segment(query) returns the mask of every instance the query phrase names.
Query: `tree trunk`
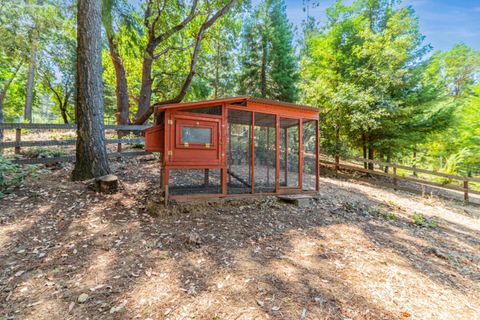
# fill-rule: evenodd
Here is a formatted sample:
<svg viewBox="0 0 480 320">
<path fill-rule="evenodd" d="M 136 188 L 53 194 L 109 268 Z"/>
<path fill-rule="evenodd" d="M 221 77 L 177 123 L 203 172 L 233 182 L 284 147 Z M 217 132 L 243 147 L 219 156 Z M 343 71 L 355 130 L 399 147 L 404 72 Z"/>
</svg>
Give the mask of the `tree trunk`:
<svg viewBox="0 0 480 320">
<path fill-rule="evenodd" d="M 61 114 L 62 119 L 64 123 L 65 124 L 69 124 L 69 123 L 66 111 L 67 107 L 67 104 L 63 104 L 63 102 L 59 107 Z"/>
<path fill-rule="evenodd" d="M 143 60 L 142 73 L 142 80 L 140 94 L 138 104 L 138 109 L 135 118 L 138 119 L 149 109 L 151 100 L 152 90 L 152 85 L 153 81 L 152 80 L 151 75 L 153 60 L 153 48 L 148 47 L 145 55 Z"/>
<path fill-rule="evenodd" d="M 129 123 L 129 110 L 130 108 L 128 92 L 128 87 L 125 69 L 117 48 L 117 46 L 112 36 L 111 35 L 108 39 L 110 55 L 114 66 L 116 77 L 116 102 L 117 106 L 116 119 L 118 125 L 124 125 Z"/>
<path fill-rule="evenodd" d="M 267 42 L 265 38 L 266 37 L 263 37 L 262 42 L 262 54 L 261 75 L 261 92 L 262 98 L 267 98 L 267 74 L 266 76 L 267 70 L 266 72 L 267 66 Z"/>
<path fill-rule="evenodd" d="M 368 159 L 370 160 L 374 160 L 374 149 L 372 145 L 371 146 L 371 142 L 368 147 Z M 374 170 L 374 163 L 369 162 L 368 165 L 368 169 L 370 170 Z"/>
<path fill-rule="evenodd" d="M 366 136 L 363 132 L 362 137 L 362 142 L 363 154 L 363 158 L 366 159 L 367 157 L 367 147 L 366 140 Z M 368 167 L 368 163 L 366 162 L 364 162 L 364 169 L 367 169 Z"/>
<path fill-rule="evenodd" d="M 194 0 L 189 14 L 182 22 L 168 30 L 162 34 L 157 36 L 155 34 L 155 22 L 151 23 L 148 22 L 151 15 L 151 7 L 147 5 L 147 13 L 145 19 L 147 28 L 149 29 L 149 40 L 146 49 L 143 61 L 142 74 L 142 82 L 137 112 L 135 117 L 134 124 L 141 124 L 145 123 L 153 112 L 155 106 L 181 102 L 186 94 L 191 84 L 193 78 L 196 73 L 196 65 L 201 47 L 201 43 L 205 31 L 209 28 L 221 17 L 227 13 L 229 9 L 235 5 L 236 0 L 230 0 L 220 9 L 213 15 L 208 15 L 206 20 L 200 26 L 196 39 L 193 53 L 190 62 L 190 70 L 186 77 L 180 90 L 174 98 L 165 100 L 150 106 L 152 91 L 152 77 L 151 73 L 155 49 L 162 43 L 163 43 L 173 35 L 183 29 L 194 19 L 198 0 Z"/>
<path fill-rule="evenodd" d="M 101 1 L 95 0 L 78 0 L 77 7 L 77 99 L 76 112 L 77 130 L 76 161 L 72 176 L 73 180 L 82 180 L 106 175 L 110 173 L 105 145 L 104 128 L 104 116 L 102 74 L 102 43 Z"/>
<path fill-rule="evenodd" d="M 35 54 L 36 56 L 35 50 L 32 54 L 32 55 L 28 71 L 28 76 L 26 86 L 26 98 L 25 102 L 24 119 L 30 123 L 32 123 L 32 115 L 33 93 L 34 87 L 35 67 L 36 61 Z"/>
</svg>

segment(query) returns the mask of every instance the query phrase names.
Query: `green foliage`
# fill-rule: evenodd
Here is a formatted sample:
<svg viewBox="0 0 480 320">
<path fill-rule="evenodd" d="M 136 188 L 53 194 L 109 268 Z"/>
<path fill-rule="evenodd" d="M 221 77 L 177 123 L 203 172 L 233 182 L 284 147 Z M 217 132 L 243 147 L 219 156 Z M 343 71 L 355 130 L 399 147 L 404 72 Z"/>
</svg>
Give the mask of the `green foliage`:
<svg viewBox="0 0 480 320">
<path fill-rule="evenodd" d="M 23 108 L 25 104 L 26 88 L 26 79 L 29 65 L 33 64 L 35 68 L 35 78 L 33 94 L 33 107 L 38 109 L 34 112 L 36 121 L 43 121 L 42 117 L 48 113 L 46 108 L 37 108 L 44 104 L 50 104 L 48 89 L 43 86 L 44 82 L 45 63 L 50 63 L 49 52 L 55 52 L 55 57 L 60 57 L 65 52 L 56 52 L 53 42 L 61 43 L 62 41 L 54 40 L 63 32 L 65 16 L 62 15 L 62 8 L 69 8 L 63 5 L 65 1 L 41 1 L 25 0 L 19 1 L 5 0 L 0 7 L 0 37 L 2 41 L 0 48 L 0 92 L 5 91 L 6 95 L 3 104 L 6 121 L 20 121 L 23 117 Z M 48 72 L 52 75 L 59 74 L 63 71 L 51 67 Z M 75 37 L 75 30 L 72 35 Z"/>
<path fill-rule="evenodd" d="M 294 55 L 292 27 L 287 18 L 284 0 L 264 0 L 253 12 L 251 18 L 246 21 L 242 36 L 241 69 L 239 77 L 239 93 L 243 94 L 292 102 L 296 101 L 298 97 L 297 83 L 299 79 L 297 63 Z"/>
<path fill-rule="evenodd" d="M 397 220 L 398 217 L 396 213 L 387 211 L 384 208 L 377 206 L 370 208 L 369 209 L 364 211 L 364 215 L 367 216 L 371 214 L 384 219 L 387 220 L 394 221 L 392 220 Z"/>
<path fill-rule="evenodd" d="M 66 153 L 65 147 L 61 146 L 53 147 L 55 146 L 52 146 L 48 147 L 31 147 L 22 149 L 22 153 L 25 157 L 30 158 L 44 158 L 55 157 L 64 156 Z"/>
<path fill-rule="evenodd" d="M 381 215 L 381 217 L 387 220 L 397 220 L 398 216 L 393 212 L 383 212 Z"/>
<path fill-rule="evenodd" d="M 183 100 L 197 100 L 230 96 L 240 93 L 288 101 L 301 101 L 310 105 L 322 107 L 321 136 L 321 151 L 328 154 L 358 155 L 364 146 L 373 150 L 376 157 L 408 164 L 415 149 L 417 166 L 454 174 L 480 176 L 480 52 L 461 43 L 444 52 L 437 51 L 427 56 L 431 48 L 423 44 L 424 38 L 418 27 L 419 21 L 412 7 L 403 5 L 400 1 L 374 0 L 337 1 L 326 11 L 326 18 L 320 25 L 311 17 L 306 18 L 299 47 L 300 69 L 294 46 L 292 25 L 288 22 L 284 0 L 262 0 L 255 9 L 244 10 L 246 1 L 239 1 L 237 6 L 217 21 L 203 36 L 193 79 Z M 27 72 L 33 57 L 36 61 L 34 96 L 34 122 L 74 122 L 76 39 L 75 16 L 76 2 L 71 0 L 4 0 L 0 9 L 0 93 L 6 93 L 0 105 L 5 121 L 22 121 L 25 103 Z M 116 121 L 116 75 L 110 55 L 107 37 L 113 37 L 126 72 L 131 116 L 135 115 L 142 82 L 142 61 L 152 58 L 152 102 L 164 101 L 176 96 L 190 70 L 192 53 L 199 28 L 210 8 L 213 13 L 228 1 L 199 1 L 195 17 L 186 27 L 175 33 L 155 49 L 153 58 L 145 55 L 149 33 L 146 22 L 153 23 L 155 14 L 144 20 L 147 1 L 135 6 L 128 0 L 103 0 L 102 13 L 106 37 L 103 55 L 104 70 L 105 120 L 112 123 Z M 192 3 L 177 1 L 153 1 L 153 11 L 163 10 L 156 23 L 155 34 L 160 34 L 180 23 L 189 13 Z M 308 150 L 314 150 L 315 140 L 304 141 Z M 440 183 L 449 183 L 449 179 L 439 179 Z"/>
<path fill-rule="evenodd" d="M 322 149 L 339 154 L 346 153 L 347 148 L 360 149 L 365 146 L 375 150 L 382 156 L 393 157 L 402 149 L 411 150 L 416 144 L 426 140 L 429 133 L 441 131 L 449 124 L 454 109 L 448 107 L 441 108 L 433 103 L 438 96 L 439 87 L 424 79 L 428 63 L 421 60 L 430 47 L 422 45 L 423 37 L 419 32 L 418 21 L 412 8 L 398 6 L 397 2 L 385 1 L 368 1 L 358 0 L 347 6 L 338 1 L 327 10 L 327 21 L 318 32 L 310 27 L 305 30 L 304 56 L 302 60 L 303 99 L 306 103 L 323 106 L 322 139 Z M 348 142 L 342 144 L 339 139 Z"/>
<path fill-rule="evenodd" d="M 215 25 L 208 35 L 206 42 L 208 45 L 203 48 L 204 53 L 199 64 L 200 73 L 196 80 L 204 80 L 192 84 L 189 98 L 193 100 L 198 99 L 212 98 L 213 99 L 224 97 L 234 96 L 238 89 L 235 69 L 237 68 L 238 60 L 237 56 L 238 52 L 237 44 L 241 29 L 242 23 L 239 14 L 233 13 L 225 19 L 228 21 L 228 28 L 225 24 Z"/>
<path fill-rule="evenodd" d="M 8 160 L 2 156 L 0 156 L 0 199 L 6 194 L 11 193 L 13 189 L 21 185 L 26 177 L 34 172 L 35 167 L 31 166 L 24 169 Z"/>
<path fill-rule="evenodd" d="M 449 104 L 454 110 L 449 127 L 445 131 L 434 134 L 423 144 L 418 147 L 423 151 L 424 162 L 430 165 L 433 169 L 452 174 L 473 175 L 480 175 L 480 169 L 480 131 L 480 83 L 478 83 L 478 75 L 480 71 L 480 51 L 471 49 L 460 43 L 450 50 L 443 53 L 439 52 L 435 53 L 431 60 L 431 65 L 427 71 L 428 78 L 433 82 L 439 83 L 441 94 L 438 104 Z M 439 182 L 449 183 L 446 178 Z"/>
<path fill-rule="evenodd" d="M 413 224 L 418 225 L 416 226 L 431 228 L 436 228 L 438 225 L 438 221 L 432 218 L 428 218 L 421 214 L 414 212 L 412 219 Z"/>
</svg>

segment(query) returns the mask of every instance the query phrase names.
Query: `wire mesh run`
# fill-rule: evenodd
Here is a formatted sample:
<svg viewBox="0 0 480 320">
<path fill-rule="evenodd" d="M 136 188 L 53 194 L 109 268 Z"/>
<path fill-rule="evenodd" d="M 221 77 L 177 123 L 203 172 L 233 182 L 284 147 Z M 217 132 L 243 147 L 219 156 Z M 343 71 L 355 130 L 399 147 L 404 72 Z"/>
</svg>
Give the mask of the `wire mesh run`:
<svg viewBox="0 0 480 320">
<path fill-rule="evenodd" d="M 306 120 L 304 119 L 302 123 L 302 139 L 304 155 L 303 160 L 304 160 L 302 174 L 302 189 L 306 191 L 312 191 L 316 189 L 316 136 L 317 126 L 315 120 Z"/>
<path fill-rule="evenodd" d="M 275 145 L 276 139 L 276 119 L 275 115 L 259 113 L 255 113 L 254 130 L 254 193 L 271 192 L 275 192 L 276 186 L 275 180 L 276 172 L 276 149 Z"/>
<path fill-rule="evenodd" d="M 169 186 L 169 191 L 171 195 L 205 194 L 217 194 L 221 193 L 221 169 L 170 169 Z"/>
<path fill-rule="evenodd" d="M 228 115 L 228 170 L 227 187 L 228 193 L 235 194 L 250 193 L 252 188 L 251 181 L 252 166 L 251 165 L 251 141 L 252 119 L 252 113 L 238 110 L 229 110 Z"/>
<path fill-rule="evenodd" d="M 299 187 L 299 120 L 293 119 L 281 118 L 280 123 L 280 186 L 287 187 L 293 187 L 291 188 Z"/>
</svg>

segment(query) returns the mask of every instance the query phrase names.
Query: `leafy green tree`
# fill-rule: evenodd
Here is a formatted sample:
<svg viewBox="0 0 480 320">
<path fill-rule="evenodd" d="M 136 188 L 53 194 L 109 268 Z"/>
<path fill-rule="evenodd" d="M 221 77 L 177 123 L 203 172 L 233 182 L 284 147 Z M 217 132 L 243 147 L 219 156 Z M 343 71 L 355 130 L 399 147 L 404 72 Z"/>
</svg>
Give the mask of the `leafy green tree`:
<svg viewBox="0 0 480 320">
<path fill-rule="evenodd" d="M 373 0 L 358 0 L 349 5 L 344 5 L 340 0 L 327 10 L 327 20 L 320 32 L 311 34 L 307 41 L 307 53 L 302 61 L 302 79 L 303 98 L 305 102 L 323 107 L 324 130 L 331 139 L 329 149 L 338 155 L 342 149 L 340 142 L 342 135 L 352 148 L 362 148 L 365 156 L 373 160 L 375 150 L 390 157 L 402 145 L 401 141 L 410 138 L 402 134 L 408 130 L 411 138 L 414 131 L 416 138 L 432 130 L 440 130 L 440 127 L 432 127 L 433 119 L 441 117 L 438 112 L 443 113 L 442 118 L 448 118 L 449 112 L 442 110 L 432 111 L 428 102 L 437 97 L 429 94 L 430 86 L 421 84 L 421 62 L 430 48 L 422 44 L 423 38 L 418 27 L 418 20 L 412 8 L 399 6 L 397 1 Z"/>
<path fill-rule="evenodd" d="M 138 98 L 138 106 L 135 118 L 135 124 L 144 123 L 152 113 L 154 105 L 161 105 L 181 102 L 185 97 L 197 71 L 197 65 L 203 42 L 208 30 L 236 4 L 235 0 L 218 1 L 214 2 L 194 0 L 188 7 L 178 2 L 169 1 L 147 0 L 144 17 L 144 49 L 143 53 L 141 86 Z M 151 105 L 152 96 L 156 88 L 165 97 L 155 104 Z M 169 62 L 174 59 L 180 63 L 176 66 Z M 161 90 L 166 87 L 171 88 L 172 86 L 176 87 L 169 90 Z M 155 65 L 159 64 L 159 69 L 154 70 Z M 174 78 L 168 75 L 174 71 Z M 156 73 L 164 77 L 154 77 Z"/>
<path fill-rule="evenodd" d="M 236 68 L 238 62 L 236 58 L 238 51 L 237 44 L 241 28 L 241 21 L 237 12 L 232 11 L 229 15 L 228 20 L 228 28 L 221 24 L 214 27 L 206 40 L 211 45 L 205 48 L 205 53 L 199 63 L 199 73 L 197 79 L 201 78 L 205 78 L 208 94 L 206 96 L 197 95 L 188 99 L 192 99 L 211 98 L 215 99 L 223 97 L 233 96 L 237 90 L 237 80 L 235 76 Z"/>
<path fill-rule="evenodd" d="M 76 60 L 76 31 L 74 19 L 70 17 L 60 16 L 61 23 L 51 35 L 45 48 L 42 55 L 39 58 L 39 63 L 38 72 L 46 96 L 54 102 L 53 112 L 60 116 L 63 122 L 67 124 L 75 120 L 74 109 L 75 87 L 75 82 L 76 72 L 75 68 Z"/>
<path fill-rule="evenodd" d="M 433 54 L 425 74 L 427 81 L 434 84 L 438 89 L 438 96 L 437 105 L 446 106 L 454 110 L 453 118 L 448 129 L 444 132 L 432 135 L 426 142 L 419 146 L 427 163 L 435 169 L 445 170 L 453 174 L 459 173 L 468 174 L 473 171 L 480 172 L 480 161 L 478 155 L 479 98 L 480 91 L 478 77 L 480 70 L 480 51 L 472 49 L 463 44 L 457 44 L 450 50 L 443 52 L 437 52 Z"/>
<path fill-rule="evenodd" d="M 241 69 L 239 77 L 239 93 L 285 101 L 296 101 L 298 96 L 297 83 L 299 79 L 297 62 L 294 55 L 292 27 L 287 18 L 284 0 L 264 0 L 254 11 L 251 19 L 247 20 L 244 27 L 242 43 Z"/>
<path fill-rule="evenodd" d="M 133 14 L 133 8 L 124 0 L 102 0 L 102 20 L 106 35 L 111 62 L 115 73 L 115 84 L 116 106 L 115 118 L 117 124 L 126 124 L 130 123 L 130 104 L 127 75 L 124 60 L 122 57 L 120 46 L 125 45 L 132 46 L 126 41 L 121 41 L 128 37 L 135 42 L 135 32 L 140 29 L 138 22 Z"/>
</svg>

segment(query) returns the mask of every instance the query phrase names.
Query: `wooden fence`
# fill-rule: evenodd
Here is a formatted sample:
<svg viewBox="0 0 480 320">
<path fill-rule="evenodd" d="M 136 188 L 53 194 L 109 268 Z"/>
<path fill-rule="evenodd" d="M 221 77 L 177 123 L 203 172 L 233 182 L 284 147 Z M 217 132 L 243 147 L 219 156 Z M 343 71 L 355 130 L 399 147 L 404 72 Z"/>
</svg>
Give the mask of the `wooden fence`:
<svg viewBox="0 0 480 320">
<path fill-rule="evenodd" d="M 0 123 L 0 130 L 15 130 L 15 141 L 4 142 L 0 140 L 0 149 L 14 148 L 15 154 L 21 154 L 21 147 L 46 146 L 67 146 L 76 144 L 76 139 L 60 140 L 48 140 L 22 141 L 22 130 L 76 130 L 76 124 L 35 124 L 13 123 Z M 128 152 L 122 152 L 122 144 L 137 143 L 141 143 L 145 140 L 142 136 L 137 138 L 129 138 L 105 139 L 106 144 L 117 144 L 117 152 L 109 153 L 108 157 L 129 157 L 150 154 L 144 151 Z M 52 163 L 56 162 L 75 161 L 75 155 L 64 156 L 43 158 L 27 159 L 16 159 L 12 160 L 13 163 L 22 164 Z M 120 131 L 127 132 L 136 132 L 141 131 L 149 127 L 148 125 L 105 125 L 103 129 L 117 131 L 117 136 Z"/>
<path fill-rule="evenodd" d="M 412 167 L 398 164 L 360 158 L 353 158 L 353 159 L 335 162 L 322 159 L 320 161 L 321 163 L 334 166 L 336 173 L 341 168 L 355 171 L 387 177 L 391 178 L 392 184 L 394 189 L 399 188 L 399 180 L 409 181 L 421 185 L 427 185 L 439 188 L 461 192 L 463 193 L 464 202 L 469 203 L 469 194 L 480 195 L 480 191 L 472 190 L 470 186 L 470 182 L 480 183 L 480 178 L 466 177 Z M 442 184 L 413 176 L 417 173 L 421 173 L 458 181 L 464 186 L 459 186 L 448 184 Z M 382 166 L 392 169 L 392 173 L 388 173 L 381 170 L 367 169 L 362 166 L 364 163 Z M 397 169 L 401 169 L 412 172 L 412 176 L 402 176 L 397 173 Z M 356 160 L 358 164 L 351 162 Z"/>
<path fill-rule="evenodd" d="M 480 195 L 480 191 L 472 190 L 470 184 L 472 182 L 480 183 L 480 178 L 466 177 L 412 167 L 399 164 L 361 158 L 348 159 L 337 162 L 321 159 L 320 163 L 334 166 L 336 173 L 341 168 L 390 178 L 394 189 L 400 188 L 398 181 L 403 180 L 422 185 L 427 185 L 435 187 L 464 193 L 463 198 L 465 202 L 469 202 L 469 194 Z M 0 130 L 15 130 L 15 141 L 10 141 L 6 142 L 0 141 L 0 149 L 14 148 L 15 154 L 21 154 L 21 147 L 46 146 L 61 146 L 76 145 L 76 139 L 60 140 L 46 140 L 22 141 L 22 130 L 75 130 L 77 125 L 71 124 L 35 124 L 13 123 L 0 123 Z M 143 137 L 129 138 L 105 139 L 107 144 L 117 144 L 117 152 L 112 152 L 107 155 L 110 157 L 134 157 L 149 154 L 147 151 L 122 152 L 122 144 L 137 143 L 145 142 Z M 75 161 L 75 155 L 66 155 L 66 156 L 26 159 L 15 159 L 11 161 L 18 164 L 27 164 L 50 163 L 71 161 Z M 464 186 L 438 183 L 413 176 L 405 176 L 397 174 L 398 169 L 409 171 L 415 174 L 420 173 L 449 179 L 458 181 Z M 117 131 L 117 136 L 120 131 L 127 132 L 136 132 L 141 131 L 149 127 L 148 125 L 105 125 L 103 129 Z M 392 173 L 387 173 L 382 170 L 367 169 L 362 166 L 365 163 L 391 168 Z"/>
</svg>

